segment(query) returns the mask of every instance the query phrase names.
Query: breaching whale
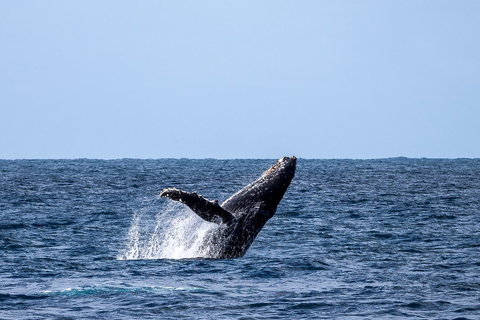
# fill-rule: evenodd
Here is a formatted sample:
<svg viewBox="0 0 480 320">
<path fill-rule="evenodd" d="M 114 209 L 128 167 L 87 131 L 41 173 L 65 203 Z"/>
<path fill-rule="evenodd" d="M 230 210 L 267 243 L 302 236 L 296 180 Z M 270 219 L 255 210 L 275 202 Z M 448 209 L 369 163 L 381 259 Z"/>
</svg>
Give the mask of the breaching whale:
<svg viewBox="0 0 480 320">
<path fill-rule="evenodd" d="M 204 245 L 209 258 L 235 258 L 243 256 L 267 221 L 275 214 L 277 207 L 295 174 L 296 164 L 296 157 L 284 157 L 280 159 L 257 179 L 234 194 L 219 206 L 218 200 L 210 201 L 195 192 L 188 192 L 172 188 L 164 189 L 159 196 L 181 202 L 186 205 L 204 220 L 215 223 L 220 225 L 209 236 Z"/>
</svg>

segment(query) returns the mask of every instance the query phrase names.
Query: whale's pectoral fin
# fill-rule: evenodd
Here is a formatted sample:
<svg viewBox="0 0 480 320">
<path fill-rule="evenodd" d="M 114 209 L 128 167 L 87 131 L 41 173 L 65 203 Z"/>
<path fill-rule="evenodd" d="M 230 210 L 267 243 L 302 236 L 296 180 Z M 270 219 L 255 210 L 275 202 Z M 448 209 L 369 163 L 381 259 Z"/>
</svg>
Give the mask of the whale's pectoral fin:
<svg viewBox="0 0 480 320">
<path fill-rule="evenodd" d="M 235 218 L 232 214 L 221 207 L 218 203 L 218 201 L 209 201 L 199 195 L 195 192 L 192 193 L 176 189 L 177 188 L 169 188 L 164 190 L 160 193 L 160 197 L 169 198 L 173 200 L 178 201 L 186 205 L 202 218 L 207 221 L 217 223 L 219 224 L 222 223 L 230 224 L 234 222 Z"/>
</svg>

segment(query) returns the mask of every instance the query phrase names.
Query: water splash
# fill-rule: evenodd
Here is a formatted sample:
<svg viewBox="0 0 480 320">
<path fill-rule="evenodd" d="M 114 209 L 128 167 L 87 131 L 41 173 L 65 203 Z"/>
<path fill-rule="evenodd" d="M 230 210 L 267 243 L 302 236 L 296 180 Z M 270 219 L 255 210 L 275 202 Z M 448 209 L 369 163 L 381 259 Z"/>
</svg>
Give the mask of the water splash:
<svg viewBox="0 0 480 320">
<path fill-rule="evenodd" d="M 129 230 L 127 247 L 124 253 L 117 258 L 121 260 L 144 259 L 177 259 L 207 257 L 207 249 L 206 242 L 209 237 L 209 233 L 213 232 L 218 226 L 215 224 L 207 222 L 200 218 L 184 206 L 176 202 L 169 201 L 162 213 L 152 214 L 153 205 L 136 211 L 133 217 L 131 226 Z"/>
</svg>

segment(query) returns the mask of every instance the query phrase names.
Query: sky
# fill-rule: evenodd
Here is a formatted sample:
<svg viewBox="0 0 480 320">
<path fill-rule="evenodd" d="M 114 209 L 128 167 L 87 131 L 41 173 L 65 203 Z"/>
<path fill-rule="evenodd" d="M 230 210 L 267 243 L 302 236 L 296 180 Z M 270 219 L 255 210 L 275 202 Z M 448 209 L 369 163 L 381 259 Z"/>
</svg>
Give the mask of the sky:
<svg viewBox="0 0 480 320">
<path fill-rule="evenodd" d="M 293 155 L 302 158 L 347 158 L 362 159 L 395 157 L 480 158 L 480 1 L 403 0 L 399 1 L 280 1 L 147 1 L 14 1 L 0 0 L 0 159 L 123 158 L 274 158 Z"/>
</svg>

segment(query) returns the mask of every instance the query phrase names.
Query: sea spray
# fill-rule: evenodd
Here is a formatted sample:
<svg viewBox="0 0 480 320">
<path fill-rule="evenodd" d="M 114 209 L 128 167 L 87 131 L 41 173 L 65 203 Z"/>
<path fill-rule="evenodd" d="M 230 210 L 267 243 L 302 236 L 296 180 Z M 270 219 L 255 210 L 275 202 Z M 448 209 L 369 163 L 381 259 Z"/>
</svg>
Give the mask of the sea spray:
<svg viewBox="0 0 480 320">
<path fill-rule="evenodd" d="M 122 260 L 141 259 L 181 259 L 188 258 L 207 257 L 207 253 L 208 247 L 207 243 L 210 233 L 214 231 L 218 226 L 215 224 L 204 221 L 183 205 L 175 202 L 169 201 L 161 212 L 154 214 L 154 204 L 135 211 L 129 231 L 127 244 L 125 252 L 118 258 Z"/>
</svg>

